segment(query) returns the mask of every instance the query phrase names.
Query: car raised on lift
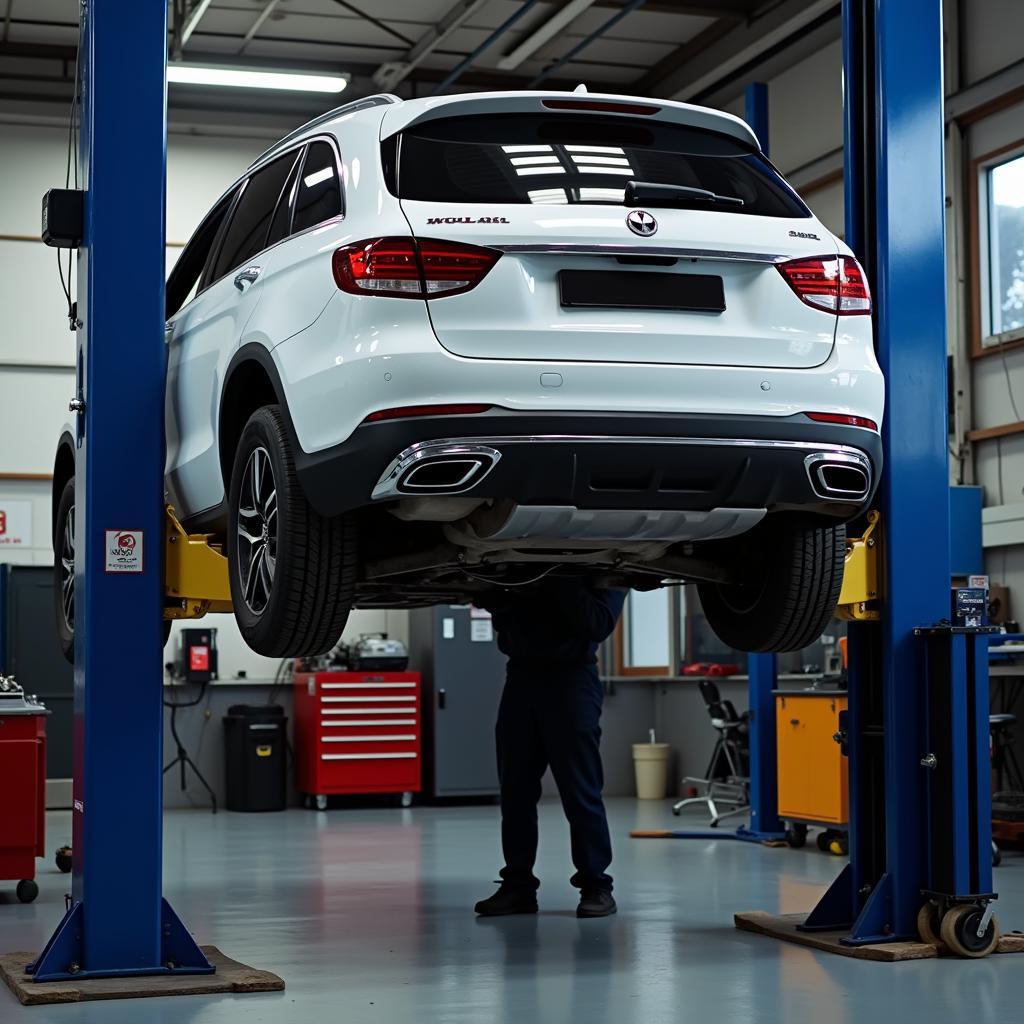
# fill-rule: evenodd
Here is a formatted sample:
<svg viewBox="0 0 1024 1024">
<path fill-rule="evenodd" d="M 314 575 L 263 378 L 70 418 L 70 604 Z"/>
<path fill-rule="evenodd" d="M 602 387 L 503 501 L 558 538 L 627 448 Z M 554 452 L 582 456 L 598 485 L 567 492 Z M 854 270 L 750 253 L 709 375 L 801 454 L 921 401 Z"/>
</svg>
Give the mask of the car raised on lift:
<svg viewBox="0 0 1024 1024">
<path fill-rule="evenodd" d="M 797 650 L 819 636 L 834 611 L 842 582 L 846 523 L 866 509 L 880 472 L 883 381 L 873 351 L 871 300 L 863 272 L 847 247 L 821 224 L 761 152 L 751 128 L 731 114 L 676 102 L 580 93 L 508 92 L 403 101 L 391 95 L 358 100 L 314 120 L 269 149 L 221 196 L 183 251 L 167 282 L 166 499 L 189 532 L 206 532 L 227 552 L 235 617 L 248 645 L 265 656 L 309 655 L 334 645 L 352 607 L 411 607 L 470 600 L 488 589 L 525 585 L 548 573 L 584 574 L 598 585 L 645 588 L 695 581 L 708 622 L 726 644 L 747 651 Z M 53 476 L 58 625 L 66 648 L 73 637 L 74 443 L 70 431 L 61 437 Z"/>
</svg>

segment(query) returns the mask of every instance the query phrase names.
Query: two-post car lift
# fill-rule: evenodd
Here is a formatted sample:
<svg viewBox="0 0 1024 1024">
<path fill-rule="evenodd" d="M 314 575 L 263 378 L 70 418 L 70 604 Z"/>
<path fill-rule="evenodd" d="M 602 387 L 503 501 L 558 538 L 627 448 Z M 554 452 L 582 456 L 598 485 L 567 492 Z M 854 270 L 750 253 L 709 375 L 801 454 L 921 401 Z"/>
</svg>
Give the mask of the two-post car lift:
<svg viewBox="0 0 1024 1024">
<path fill-rule="evenodd" d="M 915 936 L 919 919 L 963 952 L 988 951 L 992 924 L 987 775 L 987 683 L 984 642 L 938 625 L 949 618 L 943 149 L 941 0 L 844 0 L 847 236 L 873 279 L 879 356 L 886 378 L 885 452 L 880 498 L 885 551 L 881 621 L 851 624 L 850 710 L 845 739 L 851 768 L 851 860 L 803 927 L 849 929 L 849 944 Z M 69 912 L 31 968 L 36 980 L 206 972 L 214 970 L 161 894 L 162 619 L 170 595 L 182 616 L 222 609 L 226 596 L 222 557 L 175 526 L 163 506 L 164 290 L 164 213 L 166 130 L 166 4 L 83 0 L 81 51 L 81 155 L 85 171 L 85 235 L 79 258 L 77 489 L 74 847 L 73 894 Z M 129 558 L 111 561 L 111 545 L 128 532 L 136 545 Z M 779 826 L 766 795 L 761 829 Z"/>
</svg>

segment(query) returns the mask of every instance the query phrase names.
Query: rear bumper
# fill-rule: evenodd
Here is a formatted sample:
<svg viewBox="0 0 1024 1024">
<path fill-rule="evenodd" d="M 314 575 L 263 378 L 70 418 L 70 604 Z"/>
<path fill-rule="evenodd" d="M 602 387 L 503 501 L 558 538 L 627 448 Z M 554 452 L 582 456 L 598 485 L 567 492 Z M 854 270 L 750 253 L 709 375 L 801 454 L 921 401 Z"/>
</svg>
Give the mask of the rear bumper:
<svg viewBox="0 0 1024 1024">
<path fill-rule="evenodd" d="M 863 510 L 873 495 L 882 465 L 881 437 L 873 430 L 814 422 L 801 415 L 786 417 L 706 416 L 617 413 L 524 413 L 495 409 L 483 414 L 410 418 L 362 425 L 341 445 L 313 454 L 299 452 L 295 467 L 310 502 L 325 516 L 412 496 L 452 494 L 473 498 L 508 499 L 529 506 L 573 506 L 583 509 L 709 510 L 718 508 L 800 510 L 849 520 Z M 847 495 L 830 491 L 817 471 L 823 461 L 855 469 L 840 482 L 856 481 L 856 471 L 864 474 L 863 489 Z M 446 459 L 457 459 L 461 465 L 444 486 L 431 490 L 429 474 L 410 479 L 412 469 Z M 481 470 L 471 472 L 475 459 L 481 462 Z"/>
</svg>

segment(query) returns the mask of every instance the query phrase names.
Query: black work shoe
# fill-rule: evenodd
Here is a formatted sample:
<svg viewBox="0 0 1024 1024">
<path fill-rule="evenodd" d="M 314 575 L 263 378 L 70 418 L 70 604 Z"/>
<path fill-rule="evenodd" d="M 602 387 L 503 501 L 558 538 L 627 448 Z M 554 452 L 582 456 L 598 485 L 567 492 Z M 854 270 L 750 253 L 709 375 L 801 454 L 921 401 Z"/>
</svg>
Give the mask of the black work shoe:
<svg viewBox="0 0 1024 1024">
<path fill-rule="evenodd" d="M 535 892 L 528 889 L 518 888 L 502 885 L 495 894 L 488 898 L 477 902 L 474 908 L 476 914 L 482 916 L 500 916 L 520 914 L 535 914 L 539 911 Z"/>
<path fill-rule="evenodd" d="M 604 890 L 582 890 L 576 913 L 578 918 L 593 918 L 614 915 L 617 911 L 617 905 L 610 891 Z"/>
</svg>

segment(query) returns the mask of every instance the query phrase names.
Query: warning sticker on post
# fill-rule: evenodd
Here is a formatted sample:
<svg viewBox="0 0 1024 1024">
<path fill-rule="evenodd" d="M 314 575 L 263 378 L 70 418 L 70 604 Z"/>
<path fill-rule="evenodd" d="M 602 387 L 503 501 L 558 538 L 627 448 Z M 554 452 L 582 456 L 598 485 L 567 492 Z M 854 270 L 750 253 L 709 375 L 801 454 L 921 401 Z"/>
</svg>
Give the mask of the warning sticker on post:
<svg viewBox="0 0 1024 1024">
<path fill-rule="evenodd" d="M 142 573 L 144 565 L 143 550 L 143 530 L 111 530 L 105 530 L 105 573 Z"/>
</svg>

